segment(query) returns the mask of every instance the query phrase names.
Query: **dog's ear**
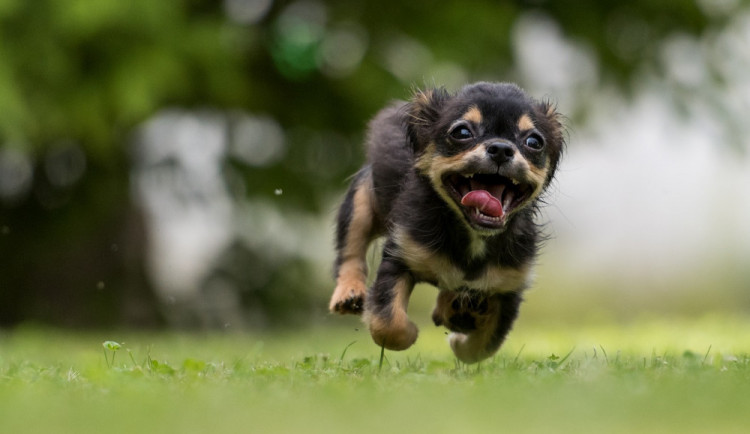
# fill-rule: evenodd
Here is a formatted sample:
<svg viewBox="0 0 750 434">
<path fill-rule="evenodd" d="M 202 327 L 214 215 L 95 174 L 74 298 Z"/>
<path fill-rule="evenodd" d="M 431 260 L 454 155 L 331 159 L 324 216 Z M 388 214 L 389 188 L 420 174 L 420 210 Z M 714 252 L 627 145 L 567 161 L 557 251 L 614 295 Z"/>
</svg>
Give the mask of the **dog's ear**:
<svg viewBox="0 0 750 434">
<path fill-rule="evenodd" d="M 407 129 L 410 143 L 416 153 L 421 152 L 428 143 L 430 139 L 430 133 L 433 126 L 439 117 L 440 111 L 450 96 L 446 90 L 442 88 L 423 90 L 416 90 L 412 98 L 406 107 L 406 115 Z"/>
<path fill-rule="evenodd" d="M 557 111 L 556 103 L 548 100 L 535 103 L 537 112 L 536 116 L 540 121 L 538 126 L 546 138 L 551 149 L 550 156 L 550 165 L 546 182 L 548 185 L 554 176 L 558 164 L 565 150 L 565 129 L 563 123 L 564 116 Z"/>
</svg>

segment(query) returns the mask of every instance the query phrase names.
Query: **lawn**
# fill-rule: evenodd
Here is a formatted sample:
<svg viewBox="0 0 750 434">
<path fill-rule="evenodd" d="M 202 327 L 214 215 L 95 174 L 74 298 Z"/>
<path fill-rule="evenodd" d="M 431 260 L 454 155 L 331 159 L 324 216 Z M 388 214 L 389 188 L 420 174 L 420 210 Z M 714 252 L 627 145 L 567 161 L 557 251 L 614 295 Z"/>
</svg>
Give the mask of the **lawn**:
<svg viewBox="0 0 750 434">
<path fill-rule="evenodd" d="M 522 318 L 497 356 L 478 365 L 460 365 L 451 356 L 442 330 L 422 323 L 418 345 L 403 353 L 387 352 L 380 367 L 380 351 L 356 321 L 337 319 L 307 329 L 269 334 L 157 334 L 138 332 L 65 332 L 40 328 L 23 328 L 0 335 L 0 433 L 160 433 L 251 432 L 263 433 L 412 432 L 623 432 L 746 432 L 750 422 L 750 317 L 711 315 L 698 318 L 653 318 L 621 323 L 600 320 L 577 324 L 533 323 Z"/>
</svg>

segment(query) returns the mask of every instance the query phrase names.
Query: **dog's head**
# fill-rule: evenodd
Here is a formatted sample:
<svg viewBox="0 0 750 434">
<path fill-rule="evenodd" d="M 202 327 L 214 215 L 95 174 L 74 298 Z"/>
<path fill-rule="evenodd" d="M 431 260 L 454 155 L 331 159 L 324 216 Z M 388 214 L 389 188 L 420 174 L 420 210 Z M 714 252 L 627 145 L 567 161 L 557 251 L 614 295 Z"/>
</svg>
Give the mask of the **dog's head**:
<svg viewBox="0 0 750 434">
<path fill-rule="evenodd" d="M 563 129 L 557 112 L 551 103 L 535 101 L 514 84 L 500 83 L 478 83 L 464 87 L 454 95 L 438 89 L 417 92 L 407 107 L 409 137 L 416 156 L 416 169 L 429 180 L 435 190 L 455 213 L 480 235 L 489 236 L 503 231 L 515 214 L 534 203 L 551 181 L 564 147 Z"/>
</svg>

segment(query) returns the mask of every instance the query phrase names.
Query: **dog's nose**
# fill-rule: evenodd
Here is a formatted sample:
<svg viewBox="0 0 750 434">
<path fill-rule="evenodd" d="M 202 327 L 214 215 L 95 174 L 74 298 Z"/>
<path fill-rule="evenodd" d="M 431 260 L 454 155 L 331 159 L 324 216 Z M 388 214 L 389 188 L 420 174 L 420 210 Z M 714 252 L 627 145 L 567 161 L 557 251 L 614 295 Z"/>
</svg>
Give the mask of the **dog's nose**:
<svg viewBox="0 0 750 434">
<path fill-rule="evenodd" d="M 492 160 L 499 164 L 501 164 L 511 160 L 515 154 L 515 150 L 513 146 L 506 142 L 492 142 L 486 146 L 486 151 Z"/>
</svg>

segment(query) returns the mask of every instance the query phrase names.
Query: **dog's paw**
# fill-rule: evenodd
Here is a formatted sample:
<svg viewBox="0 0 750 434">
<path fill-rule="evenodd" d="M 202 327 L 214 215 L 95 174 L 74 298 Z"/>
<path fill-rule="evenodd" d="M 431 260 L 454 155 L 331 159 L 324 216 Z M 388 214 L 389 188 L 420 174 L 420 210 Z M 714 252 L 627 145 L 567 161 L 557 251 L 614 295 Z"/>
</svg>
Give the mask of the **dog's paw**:
<svg viewBox="0 0 750 434">
<path fill-rule="evenodd" d="M 367 289 L 366 285 L 360 281 L 350 280 L 348 281 L 340 281 L 335 289 L 329 304 L 329 310 L 334 313 L 345 314 L 362 314 L 364 307 L 364 302 Z"/>
<path fill-rule="evenodd" d="M 500 305 L 499 300 L 491 295 L 478 291 L 456 291 L 442 290 L 438 296 L 436 306 L 432 314 L 432 319 L 436 326 L 444 326 L 453 332 L 468 333 L 478 329 L 486 327 L 486 325 L 499 309 Z"/>
<path fill-rule="evenodd" d="M 363 313 L 364 300 L 364 296 L 360 295 L 357 295 L 351 290 L 349 296 L 341 300 L 332 300 L 329 308 L 331 312 L 342 314 L 353 314 L 357 315 Z"/>
<path fill-rule="evenodd" d="M 390 350 L 400 351 L 408 348 L 413 345 L 418 336 L 418 327 L 404 314 L 388 320 L 372 315 L 368 315 L 365 320 L 368 323 L 371 335 L 375 343 Z"/>
</svg>

